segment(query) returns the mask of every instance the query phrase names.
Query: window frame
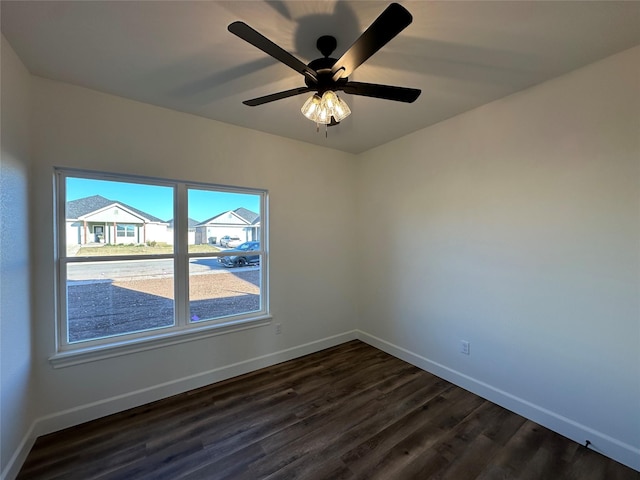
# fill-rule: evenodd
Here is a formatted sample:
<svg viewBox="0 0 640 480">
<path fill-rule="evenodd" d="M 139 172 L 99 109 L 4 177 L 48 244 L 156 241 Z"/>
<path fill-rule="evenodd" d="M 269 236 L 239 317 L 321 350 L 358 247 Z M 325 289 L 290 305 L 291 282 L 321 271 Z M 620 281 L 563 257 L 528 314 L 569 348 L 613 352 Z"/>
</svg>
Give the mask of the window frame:
<svg viewBox="0 0 640 480">
<path fill-rule="evenodd" d="M 56 353 L 49 359 L 53 366 L 57 368 L 169 345 L 271 324 L 269 302 L 268 209 L 268 190 L 168 179 L 55 167 L 54 172 L 54 222 L 55 256 L 56 340 Z M 224 252 L 190 253 L 188 242 L 188 189 L 258 195 L 260 199 L 260 225 L 259 234 L 260 250 L 255 251 L 260 257 L 260 310 L 204 320 L 192 321 L 190 315 L 189 282 L 190 278 L 189 266 L 191 259 L 229 256 L 234 254 Z M 67 256 L 66 227 L 66 178 L 80 178 L 173 187 L 173 253 L 79 257 Z M 67 268 L 71 264 L 106 261 L 134 261 L 148 259 L 173 259 L 174 322 L 171 326 L 77 342 L 68 342 L 67 287 Z"/>
<path fill-rule="evenodd" d="M 116 237 L 125 238 L 136 238 L 136 226 L 133 224 L 118 224 L 116 228 Z M 120 234 L 122 231 L 122 235 Z"/>
</svg>

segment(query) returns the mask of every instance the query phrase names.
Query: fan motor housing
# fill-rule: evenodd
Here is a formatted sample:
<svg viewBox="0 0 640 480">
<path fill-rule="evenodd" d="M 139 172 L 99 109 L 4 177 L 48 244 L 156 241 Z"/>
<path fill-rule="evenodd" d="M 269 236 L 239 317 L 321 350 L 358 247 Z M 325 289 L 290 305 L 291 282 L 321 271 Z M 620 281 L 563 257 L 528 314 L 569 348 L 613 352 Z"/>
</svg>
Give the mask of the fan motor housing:
<svg viewBox="0 0 640 480">
<path fill-rule="evenodd" d="M 341 86 L 348 82 L 348 78 L 340 78 L 336 80 L 333 79 L 334 74 L 330 71 L 338 59 L 328 57 L 324 57 L 312 61 L 307 65 L 317 73 L 317 83 L 305 76 L 305 83 L 308 87 L 318 91 L 318 95 L 322 95 L 326 90 L 341 90 Z"/>
</svg>

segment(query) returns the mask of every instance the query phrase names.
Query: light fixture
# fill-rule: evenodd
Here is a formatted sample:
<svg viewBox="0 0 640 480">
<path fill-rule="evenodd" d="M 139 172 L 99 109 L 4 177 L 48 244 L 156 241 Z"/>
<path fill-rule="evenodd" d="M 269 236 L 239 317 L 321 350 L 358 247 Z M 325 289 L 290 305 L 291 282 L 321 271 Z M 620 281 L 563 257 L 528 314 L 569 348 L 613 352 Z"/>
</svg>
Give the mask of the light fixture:
<svg viewBox="0 0 640 480">
<path fill-rule="evenodd" d="M 334 91 L 326 90 L 321 97 L 316 93 L 312 95 L 304 104 L 301 109 L 304 116 L 319 125 L 320 124 L 328 125 L 334 122 L 336 123 L 341 121 L 351 113 L 350 109 L 346 102 L 338 97 Z"/>
</svg>

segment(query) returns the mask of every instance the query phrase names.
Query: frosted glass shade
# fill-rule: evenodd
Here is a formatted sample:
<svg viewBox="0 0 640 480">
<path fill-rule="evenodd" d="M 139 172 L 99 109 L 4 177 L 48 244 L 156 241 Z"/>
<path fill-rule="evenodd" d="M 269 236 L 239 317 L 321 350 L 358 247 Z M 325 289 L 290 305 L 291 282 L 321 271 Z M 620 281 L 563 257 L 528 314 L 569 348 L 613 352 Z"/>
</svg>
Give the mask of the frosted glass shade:
<svg viewBox="0 0 640 480">
<path fill-rule="evenodd" d="M 329 125 L 332 121 L 332 117 L 337 123 L 345 118 L 351 113 L 350 109 L 344 100 L 340 99 L 334 92 L 329 90 L 325 92 L 321 97 L 317 94 L 312 95 L 302 106 L 301 111 L 305 117 L 313 121 L 318 124 L 322 124 Z"/>
<path fill-rule="evenodd" d="M 321 102 L 321 98 L 316 94 L 314 94 L 305 102 L 301 109 L 301 111 L 305 117 L 315 122 L 316 121 Z"/>
</svg>

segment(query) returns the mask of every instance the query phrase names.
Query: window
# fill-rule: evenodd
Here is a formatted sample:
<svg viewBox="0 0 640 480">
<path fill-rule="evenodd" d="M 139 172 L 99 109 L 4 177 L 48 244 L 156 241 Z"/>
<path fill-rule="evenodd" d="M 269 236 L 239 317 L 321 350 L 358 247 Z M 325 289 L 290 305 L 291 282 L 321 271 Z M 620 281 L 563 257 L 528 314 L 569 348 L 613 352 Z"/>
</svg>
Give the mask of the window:
<svg viewBox="0 0 640 480">
<path fill-rule="evenodd" d="M 266 191 L 58 169 L 56 173 L 59 320 L 58 353 L 86 351 L 90 347 L 115 347 L 166 338 L 185 338 L 268 320 L 266 226 Z M 237 238 L 239 242 L 222 244 L 222 238 Z"/>
<path fill-rule="evenodd" d="M 120 237 L 134 237 L 135 235 L 135 226 L 133 225 L 118 225 L 116 226 L 117 230 L 117 236 Z"/>
</svg>

